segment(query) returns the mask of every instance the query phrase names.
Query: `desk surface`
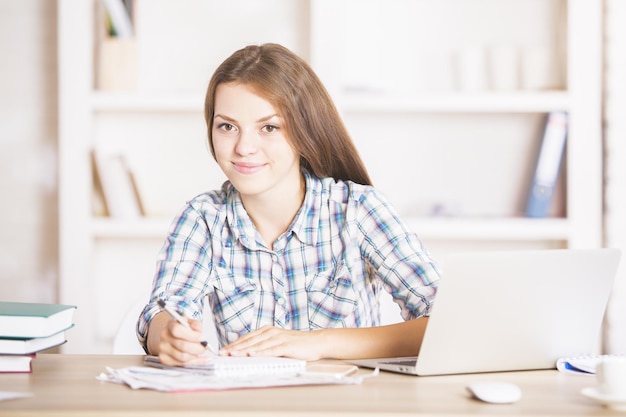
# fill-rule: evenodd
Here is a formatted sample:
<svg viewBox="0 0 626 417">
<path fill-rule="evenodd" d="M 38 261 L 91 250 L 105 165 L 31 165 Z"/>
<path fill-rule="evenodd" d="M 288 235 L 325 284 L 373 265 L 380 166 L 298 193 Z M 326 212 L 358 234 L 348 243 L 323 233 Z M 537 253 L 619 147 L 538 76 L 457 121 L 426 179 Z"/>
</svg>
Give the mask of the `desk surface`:
<svg viewBox="0 0 626 417">
<path fill-rule="evenodd" d="M 144 390 L 133 390 L 125 386 L 96 380 L 96 376 L 108 366 L 118 368 L 142 364 L 143 356 L 39 354 L 33 362 L 33 372 L 29 374 L 0 374 L 0 391 L 17 391 L 34 393 L 33 397 L 0 402 L 0 416 L 110 416 L 209 415 L 230 416 L 318 416 L 322 415 L 379 416 L 425 415 L 438 416 L 494 415 L 519 416 L 579 416 L 626 415 L 600 406 L 580 393 L 581 389 L 596 384 L 593 377 L 564 374 L 557 371 L 538 371 L 429 377 L 415 377 L 383 372 L 377 377 L 367 379 L 360 385 L 270 388 L 243 390 L 184 393 L 166 393 Z M 466 384 L 480 380 L 502 380 L 516 383 L 522 388 L 523 397 L 518 403 L 507 405 L 486 404 L 469 398 L 465 388 Z"/>
</svg>

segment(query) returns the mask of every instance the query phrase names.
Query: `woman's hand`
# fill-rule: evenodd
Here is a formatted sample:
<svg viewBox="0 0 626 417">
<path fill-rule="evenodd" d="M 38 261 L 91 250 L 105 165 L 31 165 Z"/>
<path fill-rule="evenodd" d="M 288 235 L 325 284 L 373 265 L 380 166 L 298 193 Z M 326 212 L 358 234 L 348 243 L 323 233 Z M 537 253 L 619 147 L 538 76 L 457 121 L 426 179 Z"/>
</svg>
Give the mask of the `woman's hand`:
<svg viewBox="0 0 626 417">
<path fill-rule="evenodd" d="M 203 338 L 203 326 L 201 321 L 191 319 L 187 319 L 192 329 L 189 329 L 172 319 L 166 313 L 159 313 L 151 322 L 149 333 L 149 351 L 153 354 L 158 355 L 161 362 L 165 365 L 174 366 L 174 365 L 199 364 L 206 363 L 210 358 L 210 356 L 205 355 L 206 349 L 201 342 Z M 150 336 L 158 336 L 157 340 Z"/>
<path fill-rule="evenodd" d="M 323 339 L 320 331 L 311 331 L 289 330 L 284 329 L 267 325 L 242 336 L 236 341 L 226 346 L 220 350 L 220 355 L 241 356 L 283 356 L 311 361 L 323 358 Z"/>
</svg>

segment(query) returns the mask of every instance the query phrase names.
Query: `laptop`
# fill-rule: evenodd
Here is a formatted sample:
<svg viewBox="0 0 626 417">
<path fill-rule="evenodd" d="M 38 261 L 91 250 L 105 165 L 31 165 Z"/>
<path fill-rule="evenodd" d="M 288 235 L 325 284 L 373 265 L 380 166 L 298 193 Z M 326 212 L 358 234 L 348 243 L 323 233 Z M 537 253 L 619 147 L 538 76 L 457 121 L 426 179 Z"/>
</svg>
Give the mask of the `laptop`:
<svg viewBox="0 0 626 417">
<path fill-rule="evenodd" d="M 442 276 L 418 357 L 353 360 L 347 361 L 359 366 L 421 376 L 542 369 L 554 369 L 558 358 L 591 354 L 597 346 L 606 306 L 611 292 L 620 256 L 619 249 L 549 249 L 537 250 L 461 253 L 447 256 L 440 260 Z"/>
</svg>

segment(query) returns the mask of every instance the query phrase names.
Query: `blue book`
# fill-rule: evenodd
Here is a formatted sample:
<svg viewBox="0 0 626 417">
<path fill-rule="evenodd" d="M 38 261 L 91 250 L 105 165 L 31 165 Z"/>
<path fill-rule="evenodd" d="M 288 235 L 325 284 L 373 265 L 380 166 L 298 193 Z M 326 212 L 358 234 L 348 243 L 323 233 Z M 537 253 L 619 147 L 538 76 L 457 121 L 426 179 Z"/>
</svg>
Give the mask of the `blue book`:
<svg viewBox="0 0 626 417">
<path fill-rule="evenodd" d="M 541 147 L 538 156 L 529 192 L 526 210 L 526 216 L 533 218 L 542 218 L 547 217 L 554 197 L 554 192 L 564 152 L 568 127 L 568 116 L 566 112 L 559 111 L 555 111 L 548 114 L 544 130 Z"/>
</svg>

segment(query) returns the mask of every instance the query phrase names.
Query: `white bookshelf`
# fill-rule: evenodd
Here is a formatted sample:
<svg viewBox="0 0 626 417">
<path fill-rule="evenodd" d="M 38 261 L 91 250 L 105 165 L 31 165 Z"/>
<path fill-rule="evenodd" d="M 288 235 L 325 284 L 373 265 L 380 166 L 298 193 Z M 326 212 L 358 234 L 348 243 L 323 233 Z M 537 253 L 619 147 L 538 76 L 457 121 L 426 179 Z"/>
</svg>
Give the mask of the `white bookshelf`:
<svg viewBox="0 0 626 417">
<path fill-rule="evenodd" d="M 324 81 L 329 87 L 345 119 L 371 166 L 375 166 L 374 178 L 426 242 L 466 240 L 472 241 L 513 242 L 549 247 L 596 247 L 601 245 L 602 155 L 600 112 L 601 26 L 601 5 L 583 1 L 505 2 L 482 0 L 472 2 L 444 1 L 387 2 L 367 1 L 326 2 L 312 1 L 312 31 L 311 60 Z M 556 87 L 548 89 L 530 89 L 523 86 L 509 92 L 488 87 L 475 91 L 466 91 L 450 82 L 441 82 L 435 87 L 415 86 L 406 75 L 419 77 L 420 57 L 445 57 L 448 65 L 454 66 L 454 53 L 479 45 L 488 61 L 489 47 L 498 42 L 508 42 L 518 48 L 519 60 L 523 59 L 522 52 L 540 40 L 551 44 L 550 53 L 557 57 Z M 473 152 L 485 154 L 481 168 L 465 171 L 481 179 L 476 188 L 494 188 L 494 194 L 477 192 L 477 201 L 493 200 L 495 210 L 485 213 L 485 207 L 472 207 L 471 196 L 462 203 L 446 201 L 451 195 L 441 194 L 442 201 L 431 202 L 463 207 L 459 217 L 441 219 L 423 216 L 423 211 L 412 212 L 416 205 L 399 195 L 426 187 L 425 196 L 447 186 L 455 193 L 463 194 L 471 184 L 456 190 L 448 177 L 456 166 L 462 172 L 465 166 L 450 164 L 446 172 L 436 172 L 437 164 L 429 164 L 426 171 L 414 170 L 410 182 L 397 179 L 398 166 L 409 167 L 413 157 L 398 156 L 369 145 L 379 140 L 399 146 L 416 155 L 419 148 L 409 142 L 422 140 L 419 146 L 426 149 L 424 158 L 443 158 L 459 144 L 462 152 L 473 151 L 463 141 L 474 140 L 470 132 L 438 130 L 430 126 L 420 131 L 420 124 L 434 118 L 451 125 L 468 124 L 479 132 L 481 148 Z M 562 171 L 560 209 L 548 219 L 521 219 L 529 171 L 520 176 L 514 174 L 532 165 L 537 149 L 527 145 L 538 139 L 545 112 L 567 110 L 570 120 L 565 167 Z M 472 122 L 479 118 L 483 124 L 507 121 L 512 127 L 492 135 Z M 348 73 L 355 68 L 345 56 L 354 56 L 364 64 L 371 64 L 375 69 L 362 67 L 365 74 L 355 74 L 355 82 Z M 524 162 L 499 178 L 500 172 L 507 172 L 507 167 L 498 165 L 494 158 L 510 159 L 513 164 L 521 151 Z M 393 46 L 387 32 L 414 33 L 414 38 L 401 40 L 398 46 Z M 441 150 L 432 143 L 447 134 L 459 137 Z M 375 161 L 385 157 L 394 168 L 389 175 Z M 376 124 L 401 125 L 398 129 L 389 128 L 385 139 L 385 130 L 376 130 Z M 504 154 L 502 143 L 508 140 L 517 153 Z M 396 27 L 380 31 L 380 22 L 393 22 Z M 368 46 L 359 52 L 355 40 L 361 39 Z M 534 126 L 515 138 L 516 132 Z M 437 55 L 429 44 L 437 43 Z M 491 27 L 498 28 L 499 32 L 488 33 Z M 428 182 L 442 183 L 429 188 Z M 410 55 L 417 49 L 419 58 Z M 491 14 L 484 10 L 499 10 Z M 421 163 L 416 156 L 414 165 Z"/>
<path fill-rule="evenodd" d="M 375 180 L 423 241 L 436 252 L 484 248 L 593 247 L 601 246 L 602 156 L 600 113 L 600 67 L 601 5 L 585 0 L 547 1 L 423 0 L 408 2 L 425 14 L 430 9 L 441 27 L 448 24 L 439 10 L 443 2 L 449 10 L 471 2 L 479 12 L 466 15 L 481 32 L 481 43 L 489 33 L 479 24 L 483 11 L 501 9 L 505 16 L 512 4 L 524 12 L 516 16 L 526 20 L 539 10 L 536 31 L 550 34 L 550 18 L 556 9 L 567 11 L 564 47 L 567 60 L 561 70 L 563 88 L 549 91 L 492 91 L 468 92 L 451 89 L 436 91 L 353 91 L 345 87 L 346 73 L 352 66 L 346 60 L 345 19 L 366 18 L 352 1 L 305 0 L 273 0 L 272 21 L 275 33 L 239 32 L 228 45 L 228 27 L 222 27 L 219 50 L 203 66 L 208 81 L 209 65 L 246 42 L 281 41 L 310 61 L 331 92 Z M 132 91 L 100 91 L 95 86 L 97 32 L 95 0 L 58 0 L 59 37 L 60 279 L 60 302 L 78 304 L 77 324 L 64 351 L 86 353 L 108 352 L 115 327 L 132 301 L 149 290 L 156 255 L 175 211 L 193 195 L 219 185 L 223 179 L 204 144 L 206 135 L 202 110 L 206 85 L 198 79 L 177 80 L 168 87 L 168 71 L 157 67 L 143 80 L 163 80 L 163 84 L 141 85 Z M 532 169 L 543 116 L 551 110 L 568 110 L 571 122 L 557 212 L 547 219 L 526 219 L 519 212 L 525 194 L 524 183 Z M 96 145 L 122 151 L 132 159 L 149 216 L 133 221 L 111 219 L 94 210 L 89 151 Z M 424 207 L 443 202 L 452 204 L 454 216 L 432 217 Z M 526 30 L 509 35 L 501 26 L 494 37 L 522 42 L 535 35 Z M 221 6 L 221 1 L 190 1 L 187 12 Z M 363 0 L 365 5 L 402 7 L 402 1 Z M 452 26 L 450 39 L 428 38 L 452 49 L 455 34 Z M 172 0 L 157 0 L 154 7 L 172 10 Z M 168 30 L 175 34 L 177 22 L 186 22 L 180 15 Z M 486 179 L 480 186 L 468 180 L 473 177 Z M 454 211 L 456 195 L 461 199 L 459 212 Z M 174 68 L 172 78 L 180 76 L 182 68 Z M 189 48 L 201 55 L 196 43 Z M 225 6 L 236 10 L 238 1 Z M 490 164 L 497 174 L 489 177 Z M 189 30 L 182 39 L 190 43 Z M 476 165 L 462 165 L 476 158 Z M 106 306 L 114 301 L 115 310 Z"/>
<path fill-rule="evenodd" d="M 357 112 L 432 112 L 453 113 L 457 112 L 470 113 L 513 113 L 546 112 L 557 110 L 568 110 L 570 101 L 568 93 L 560 91 L 538 93 L 530 92 L 508 93 L 476 93 L 472 94 L 462 93 L 423 93 L 418 96 L 392 94 L 383 96 L 371 94 L 356 94 L 339 99 L 339 104 L 344 112 L 350 113 Z"/>
</svg>

